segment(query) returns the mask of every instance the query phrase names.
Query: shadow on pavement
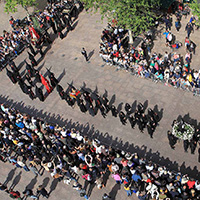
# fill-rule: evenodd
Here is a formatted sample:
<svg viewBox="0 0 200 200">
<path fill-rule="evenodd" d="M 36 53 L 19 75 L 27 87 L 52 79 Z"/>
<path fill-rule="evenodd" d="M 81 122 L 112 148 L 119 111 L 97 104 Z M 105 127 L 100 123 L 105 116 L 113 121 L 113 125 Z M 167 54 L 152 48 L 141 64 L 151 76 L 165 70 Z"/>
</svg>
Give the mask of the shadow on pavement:
<svg viewBox="0 0 200 200">
<path fill-rule="evenodd" d="M 37 177 L 35 176 L 36 177 L 32 179 L 30 183 L 26 186 L 26 189 L 31 189 L 32 190 L 37 182 Z"/>
<path fill-rule="evenodd" d="M 9 172 L 7 177 L 4 183 L 3 184 L 3 185 L 7 186 L 8 182 L 10 182 L 14 176 L 15 172 L 17 168 L 16 167 Z"/>
<path fill-rule="evenodd" d="M 68 128 L 74 128 L 78 130 L 84 135 L 86 135 L 91 138 L 95 138 L 99 140 L 103 144 L 107 146 L 111 146 L 116 149 L 126 151 L 124 152 L 129 152 L 133 153 L 137 152 L 139 156 L 148 160 L 150 160 L 154 162 L 159 165 L 164 166 L 168 169 L 174 171 L 175 173 L 179 171 L 184 174 L 189 174 L 189 176 L 194 178 L 196 179 L 200 179 L 200 173 L 195 165 L 194 169 L 193 169 L 189 166 L 185 166 L 185 165 L 184 161 L 179 167 L 179 165 L 176 161 L 172 161 L 168 158 L 169 157 L 165 158 L 159 154 L 158 150 L 157 152 L 152 152 L 152 149 L 147 149 L 147 146 L 143 145 L 140 147 L 131 143 L 122 141 L 119 137 L 114 137 L 108 133 L 103 133 L 98 130 L 95 130 L 93 125 L 88 124 L 90 123 L 82 124 L 78 123 L 80 122 L 73 122 L 72 119 L 65 119 L 59 115 L 54 114 L 45 112 L 42 111 L 44 110 L 37 110 L 35 107 L 27 106 L 22 101 L 20 102 L 16 102 L 11 99 L 10 100 L 8 96 L 4 96 L 0 95 L 0 102 L 13 107 L 23 113 L 24 112 L 31 115 L 32 116 L 36 116 L 42 120 L 46 120 L 47 122 L 55 124 L 55 123 Z M 57 181 L 53 180 L 51 187 L 51 191 L 53 191 L 57 185 Z"/>
<path fill-rule="evenodd" d="M 121 185 L 116 183 L 110 192 L 109 195 L 112 199 L 113 200 L 115 200 L 117 193 L 121 188 Z"/>
<path fill-rule="evenodd" d="M 59 181 L 57 180 L 59 179 L 54 179 L 51 184 L 50 188 L 49 195 L 55 190 Z"/>
<path fill-rule="evenodd" d="M 22 171 L 20 171 L 18 175 L 14 178 L 13 182 L 10 187 L 9 190 L 13 190 L 15 187 L 19 182 L 21 178 Z"/>
</svg>

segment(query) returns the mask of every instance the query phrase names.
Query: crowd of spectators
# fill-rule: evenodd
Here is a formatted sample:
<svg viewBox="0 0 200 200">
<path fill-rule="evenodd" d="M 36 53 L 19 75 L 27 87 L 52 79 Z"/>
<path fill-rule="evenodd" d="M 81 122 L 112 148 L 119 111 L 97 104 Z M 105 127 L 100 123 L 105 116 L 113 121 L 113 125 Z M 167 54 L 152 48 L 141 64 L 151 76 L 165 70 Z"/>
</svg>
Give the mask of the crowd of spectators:
<svg viewBox="0 0 200 200">
<path fill-rule="evenodd" d="M 23 51 L 25 47 L 29 48 L 34 55 L 37 53 L 33 49 L 31 45 L 34 45 L 39 50 L 41 45 L 45 42 L 51 43 L 50 35 L 47 30 L 52 27 L 54 34 L 58 34 L 62 40 L 64 38 L 64 34 L 62 32 L 66 27 L 68 31 L 73 30 L 72 24 L 73 22 L 73 18 L 77 18 L 79 13 L 83 8 L 83 4 L 79 1 L 75 2 L 72 0 L 71 1 L 63 2 L 57 1 L 53 1 L 47 5 L 43 11 L 29 15 L 23 19 L 15 19 L 11 16 L 9 22 L 12 28 L 11 32 L 4 30 L 2 36 L 0 36 L 0 65 L 1 69 L 6 66 L 8 61 L 13 59 Z"/>
<path fill-rule="evenodd" d="M 107 65 L 112 65 L 116 67 L 116 70 L 123 69 L 135 75 L 145 78 L 150 79 L 156 82 L 161 82 L 168 86 L 172 86 L 176 88 L 180 88 L 184 90 L 192 91 L 194 95 L 200 95 L 200 72 L 197 70 L 191 69 L 190 65 L 192 57 L 192 53 L 194 56 L 196 46 L 194 42 L 190 40 L 190 34 L 194 31 L 195 23 L 195 18 L 193 15 L 190 19 L 185 29 L 187 33 L 187 37 L 185 39 L 185 43 L 186 52 L 185 57 L 183 57 L 173 49 L 179 49 L 183 44 L 180 42 L 174 40 L 174 35 L 170 32 L 172 24 L 171 19 L 168 15 L 163 21 L 166 26 L 166 30 L 164 34 L 166 38 L 166 46 L 172 47 L 172 53 L 167 52 L 167 51 L 163 53 L 151 52 L 152 49 L 153 39 L 152 35 L 147 34 L 136 50 L 131 44 L 128 48 L 126 40 L 128 36 L 128 31 L 121 27 L 116 26 L 114 23 L 107 28 L 103 30 L 101 35 L 100 50 L 100 57 L 105 61 Z M 179 31 L 180 27 L 181 13 L 176 11 L 176 20 L 175 24 Z M 180 22 L 178 25 L 176 22 Z"/>
<path fill-rule="evenodd" d="M 30 171 L 37 176 L 42 174 L 37 170 L 41 167 L 51 175 L 52 179 L 56 179 L 70 185 L 79 192 L 80 196 L 86 199 L 90 197 L 92 190 L 95 186 L 100 189 L 106 186 L 110 174 L 117 184 L 121 184 L 129 196 L 135 193 L 139 199 L 169 199 L 173 200 L 178 199 L 190 199 L 194 200 L 200 198 L 200 182 L 191 178 L 186 174 L 177 173 L 170 171 L 164 166 L 160 166 L 150 161 L 140 157 L 136 152 L 125 152 L 105 144 L 94 138 L 90 139 L 81 132 L 73 128 L 61 127 L 57 124 L 49 123 L 43 120 L 20 112 L 1 103 L 0 120 L 0 161 L 12 163 L 15 167 L 24 169 L 25 174 Z M 20 197 L 20 192 L 13 190 L 6 190 L 7 186 L 1 183 L 0 188 L 8 192 L 11 197 L 15 196 Z M 47 198 L 49 197 L 48 192 L 41 185 L 37 190 L 37 195 L 41 194 Z M 32 198 L 38 198 L 32 190 L 26 189 L 23 194 Z M 109 194 L 104 194 L 102 199 L 113 199 Z"/>
</svg>

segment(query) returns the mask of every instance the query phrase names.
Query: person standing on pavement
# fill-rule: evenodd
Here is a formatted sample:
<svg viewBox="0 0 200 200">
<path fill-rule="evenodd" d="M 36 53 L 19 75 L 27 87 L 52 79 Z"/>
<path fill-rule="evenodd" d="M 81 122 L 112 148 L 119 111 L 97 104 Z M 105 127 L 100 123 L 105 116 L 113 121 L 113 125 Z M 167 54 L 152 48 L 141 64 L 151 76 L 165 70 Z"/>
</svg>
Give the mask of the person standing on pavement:
<svg viewBox="0 0 200 200">
<path fill-rule="evenodd" d="M 84 49 L 86 48 L 82 48 L 81 52 L 84 57 L 85 57 L 86 61 L 88 61 L 89 60 L 87 54 L 86 50 Z"/>
<path fill-rule="evenodd" d="M 33 199 L 40 199 L 35 195 L 34 195 L 32 190 L 30 189 L 25 189 L 24 193 L 23 191 L 24 196 L 23 199 L 26 200 L 28 196 L 29 197 Z"/>
<path fill-rule="evenodd" d="M 29 58 L 33 67 L 38 65 L 37 64 L 37 63 L 33 55 L 29 52 L 28 51 Z"/>
<path fill-rule="evenodd" d="M 31 170 L 37 177 L 38 175 L 41 176 L 37 168 L 34 166 L 33 165 L 31 162 L 29 165 L 30 172 Z"/>
<path fill-rule="evenodd" d="M 194 32 L 194 30 L 191 24 L 192 23 L 188 23 L 185 28 L 185 31 L 187 31 L 187 36 L 189 39 L 191 32 Z"/>
<path fill-rule="evenodd" d="M 49 196 L 49 195 L 46 189 L 41 185 L 39 187 L 38 185 L 37 191 L 37 195 L 41 194 L 43 197 L 48 198 Z"/>
</svg>

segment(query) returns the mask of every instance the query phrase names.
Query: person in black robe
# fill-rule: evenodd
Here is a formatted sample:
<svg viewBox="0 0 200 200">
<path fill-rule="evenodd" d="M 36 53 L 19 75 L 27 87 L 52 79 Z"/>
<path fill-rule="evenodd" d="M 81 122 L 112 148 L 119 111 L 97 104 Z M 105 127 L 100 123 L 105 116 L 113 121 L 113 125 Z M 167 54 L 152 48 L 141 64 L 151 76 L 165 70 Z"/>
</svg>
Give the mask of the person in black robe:
<svg viewBox="0 0 200 200">
<path fill-rule="evenodd" d="M 93 103 L 92 105 L 93 99 L 90 97 L 89 92 L 85 91 L 84 90 L 83 95 L 85 100 L 89 106 L 88 107 L 92 106 L 93 108 Z"/>
<path fill-rule="evenodd" d="M 53 87 L 55 87 L 58 83 L 59 81 L 55 78 L 54 73 L 53 73 L 48 69 L 46 68 L 48 72 L 48 76 L 50 80 L 52 88 Z"/>
<path fill-rule="evenodd" d="M 18 83 L 17 82 L 17 78 L 15 74 L 6 68 L 6 73 L 7 75 L 13 83 L 14 84 Z"/>
<path fill-rule="evenodd" d="M 130 123 L 132 128 L 134 129 L 136 122 L 136 121 L 133 115 L 129 115 L 128 118 L 128 119 Z"/>
<path fill-rule="evenodd" d="M 143 118 L 139 118 L 139 120 L 137 120 L 138 127 L 141 132 L 143 133 L 142 119 Z"/>
<path fill-rule="evenodd" d="M 15 64 L 13 60 L 9 60 L 8 63 L 13 72 L 19 73 L 17 72 L 19 71 Z"/>
<path fill-rule="evenodd" d="M 63 39 L 64 38 L 64 34 L 62 32 L 63 29 L 61 25 L 59 24 L 57 28 L 58 36 L 59 34 L 60 39 Z"/>
<path fill-rule="evenodd" d="M 92 106 L 94 105 L 90 105 L 89 110 L 88 108 L 89 113 L 91 116 L 95 116 L 96 114 L 96 109 Z"/>
<path fill-rule="evenodd" d="M 106 109 L 106 113 L 108 113 L 110 109 L 109 105 L 109 101 L 104 95 L 101 99 L 102 103 Z"/>
<path fill-rule="evenodd" d="M 38 70 L 35 70 L 35 74 L 34 75 L 35 79 L 34 82 L 37 83 L 41 83 L 41 77 Z"/>
<path fill-rule="evenodd" d="M 26 60 L 23 61 L 26 63 L 26 69 L 30 76 L 30 77 L 34 77 L 35 73 L 35 69 L 29 64 L 28 64 Z"/>
<path fill-rule="evenodd" d="M 31 88 L 31 86 L 28 86 L 28 93 L 29 97 L 33 100 L 35 97 L 35 96 Z"/>
<path fill-rule="evenodd" d="M 126 103 L 125 106 L 125 110 L 127 113 L 127 115 L 130 115 L 131 113 L 131 108 L 130 104 Z"/>
<path fill-rule="evenodd" d="M 171 131 L 168 131 L 167 133 L 170 147 L 173 149 L 175 149 L 175 146 L 174 146 L 177 142 L 177 138 L 173 135 L 172 135 Z"/>
<path fill-rule="evenodd" d="M 197 144 L 197 142 L 193 139 L 191 139 L 190 144 L 191 154 L 194 154 Z"/>
<path fill-rule="evenodd" d="M 186 152 L 188 152 L 189 145 L 189 141 L 188 140 L 184 140 L 183 143 L 185 153 Z"/>
<path fill-rule="evenodd" d="M 152 118 L 154 117 L 152 117 L 148 119 L 148 123 L 147 128 L 149 134 L 151 138 L 153 138 L 153 134 L 155 130 L 156 126 L 156 123 L 154 119 Z"/>
<path fill-rule="evenodd" d="M 106 115 L 104 111 L 105 111 L 104 107 L 103 107 L 99 97 L 100 96 L 96 95 L 95 104 L 95 109 L 98 110 L 99 109 L 100 110 L 103 117 L 105 118 Z"/>
<path fill-rule="evenodd" d="M 148 116 L 153 117 L 156 122 L 159 122 L 159 117 L 157 113 L 150 108 L 148 110 Z"/>
<path fill-rule="evenodd" d="M 115 106 L 113 104 L 111 107 L 112 116 L 117 117 L 118 112 Z"/>
<path fill-rule="evenodd" d="M 136 122 L 140 119 L 141 115 L 141 113 L 137 110 L 135 110 L 134 117 Z"/>
<path fill-rule="evenodd" d="M 137 107 L 137 109 L 141 114 L 144 113 L 144 107 L 140 102 Z"/>
<path fill-rule="evenodd" d="M 61 87 L 63 86 L 57 85 L 57 89 L 56 87 L 58 94 L 59 92 L 59 94 L 61 98 L 61 99 L 65 99 L 65 93 L 63 88 Z"/>
<path fill-rule="evenodd" d="M 35 86 L 34 85 L 32 81 L 31 78 L 28 73 L 25 75 L 25 77 L 26 79 L 31 86 Z"/>
<path fill-rule="evenodd" d="M 33 55 L 35 56 L 37 54 L 34 49 L 32 45 L 30 44 L 32 43 L 28 43 L 27 46 L 30 50 Z"/>
<path fill-rule="evenodd" d="M 36 85 L 35 87 L 35 91 L 36 97 L 38 97 L 41 102 L 42 100 L 42 103 L 45 99 L 41 88 L 38 88 Z"/>
<path fill-rule="evenodd" d="M 79 107 L 81 111 L 81 112 L 85 113 L 87 110 L 86 105 L 85 107 L 84 103 L 82 99 L 80 99 Z"/>
<path fill-rule="evenodd" d="M 125 115 L 122 111 L 120 111 L 119 116 L 121 122 L 124 126 L 126 123 L 126 119 L 127 119 Z"/>
<path fill-rule="evenodd" d="M 57 34 L 57 32 L 55 24 L 53 20 L 54 19 L 50 17 L 49 22 L 50 20 L 50 26 L 52 27 L 54 34 Z"/>
<path fill-rule="evenodd" d="M 24 84 L 24 82 L 21 78 L 20 80 L 19 78 L 18 83 L 23 93 L 28 94 L 28 86 L 27 86 L 25 82 Z"/>
<path fill-rule="evenodd" d="M 37 52 L 38 50 L 42 58 L 44 56 L 44 52 L 42 50 L 42 45 L 37 43 L 36 44 Z"/>
<path fill-rule="evenodd" d="M 65 99 L 69 106 L 72 106 L 70 107 L 74 106 L 75 102 L 74 100 L 70 98 L 69 94 L 66 94 L 65 97 Z"/>
<path fill-rule="evenodd" d="M 29 58 L 31 62 L 32 66 L 37 66 L 37 63 L 33 55 L 29 52 L 28 51 Z"/>
<path fill-rule="evenodd" d="M 145 114 L 143 113 L 141 117 L 140 118 L 141 125 L 140 126 L 142 127 L 138 128 L 141 130 L 142 133 L 147 124 L 148 120 Z"/>
</svg>

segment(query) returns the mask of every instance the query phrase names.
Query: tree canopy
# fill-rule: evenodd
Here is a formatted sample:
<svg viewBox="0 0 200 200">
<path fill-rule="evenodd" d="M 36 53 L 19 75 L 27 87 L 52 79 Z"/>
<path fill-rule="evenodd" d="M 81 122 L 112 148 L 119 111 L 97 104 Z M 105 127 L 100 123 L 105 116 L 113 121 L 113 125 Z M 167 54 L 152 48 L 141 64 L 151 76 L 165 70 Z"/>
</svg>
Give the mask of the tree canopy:
<svg viewBox="0 0 200 200">
<path fill-rule="evenodd" d="M 198 0 L 193 0 L 193 2 L 189 5 L 192 10 L 193 15 L 194 15 L 199 19 L 196 20 L 196 24 L 199 25 L 200 25 L 200 3 L 198 3 Z"/>
<path fill-rule="evenodd" d="M 20 5 L 24 8 L 26 9 L 26 8 L 30 6 L 34 6 L 36 1 L 37 0 L 5 0 L 6 4 L 5 2 L 5 12 L 7 12 L 7 13 L 11 12 L 13 13 L 17 11 L 17 6 Z"/>
<path fill-rule="evenodd" d="M 112 19 L 116 19 L 119 26 L 124 26 L 128 29 L 132 30 L 135 34 L 139 34 L 147 30 L 153 25 L 156 18 L 157 18 L 156 13 L 156 9 L 159 7 L 160 3 L 159 5 L 160 0 L 83 0 L 84 3 L 86 8 L 96 12 L 99 11 L 102 17 L 102 20 L 105 16 L 110 22 Z"/>
</svg>

